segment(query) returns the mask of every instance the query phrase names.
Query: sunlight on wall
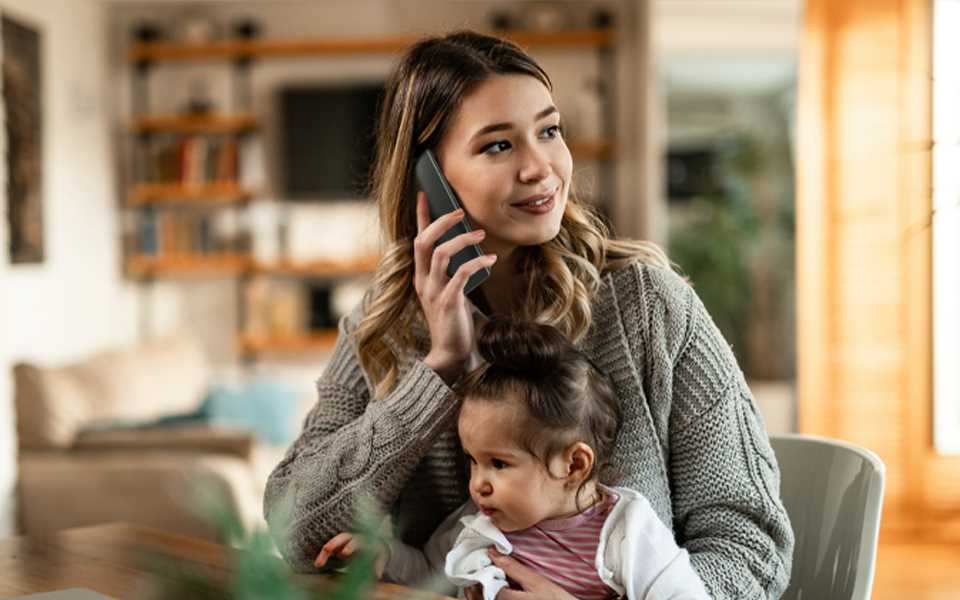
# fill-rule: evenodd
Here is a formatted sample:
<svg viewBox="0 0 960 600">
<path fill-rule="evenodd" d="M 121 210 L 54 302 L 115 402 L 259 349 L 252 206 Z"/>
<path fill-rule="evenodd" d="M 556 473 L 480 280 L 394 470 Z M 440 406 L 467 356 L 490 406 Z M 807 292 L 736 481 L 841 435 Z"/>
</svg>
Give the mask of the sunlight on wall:
<svg viewBox="0 0 960 600">
<path fill-rule="evenodd" d="M 956 59 L 960 54 L 960 0 L 940 0 L 935 4 L 934 27 L 933 171 L 934 215 L 933 219 L 934 369 L 934 433 L 936 449 L 941 453 L 960 454 L 960 269 L 957 264 L 960 257 L 960 73 Z"/>
</svg>

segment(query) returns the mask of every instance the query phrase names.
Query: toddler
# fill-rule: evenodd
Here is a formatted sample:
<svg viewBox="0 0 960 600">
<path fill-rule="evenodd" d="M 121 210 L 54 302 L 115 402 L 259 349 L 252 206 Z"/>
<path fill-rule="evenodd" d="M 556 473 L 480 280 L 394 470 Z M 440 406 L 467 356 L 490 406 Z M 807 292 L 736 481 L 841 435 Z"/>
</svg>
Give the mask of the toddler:
<svg viewBox="0 0 960 600">
<path fill-rule="evenodd" d="M 421 551 L 394 540 L 385 554 L 383 576 L 408 585 L 419 583 L 441 568 L 449 581 L 460 588 L 481 585 L 484 600 L 492 600 L 510 582 L 486 554 L 489 547 L 508 554 L 582 600 L 625 596 L 633 600 L 688 598 L 709 598 L 686 554 L 643 496 L 629 489 L 610 485 L 615 479 L 614 465 L 609 464 L 620 425 L 620 406 L 606 377 L 554 327 L 491 319 L 478 333 L 478 351 L 486 363 L 469 373 L 458 386 L 463 400 L 458 422 L 460 440 L 470 467 L 470 500 L 442 523 Z M 331 555 L 348 556 L 356 543 L 350 534 L 339 534 L 324 546 L 318 557 L 318 566 Z"/>
</svg>

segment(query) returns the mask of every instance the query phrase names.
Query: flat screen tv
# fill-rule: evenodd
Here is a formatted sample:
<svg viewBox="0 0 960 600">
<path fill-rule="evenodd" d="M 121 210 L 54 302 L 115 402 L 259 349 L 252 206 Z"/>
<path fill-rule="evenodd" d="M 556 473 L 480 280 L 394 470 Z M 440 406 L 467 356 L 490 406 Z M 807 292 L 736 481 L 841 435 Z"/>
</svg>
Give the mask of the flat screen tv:
<svg viewBox="0 0 960 600">
<path fill-rule="evenodd" d="M 366 83 L 306 85 L 287 86 L 279 90 L 278 103 L 280 158 L 278 168 L 280 190 L 285 199 L 305 201 L 364 198 L 369 198 L 369 177 L 374 157 L 374 128 L 383 94 L 383 82 Z"/>
</svg>

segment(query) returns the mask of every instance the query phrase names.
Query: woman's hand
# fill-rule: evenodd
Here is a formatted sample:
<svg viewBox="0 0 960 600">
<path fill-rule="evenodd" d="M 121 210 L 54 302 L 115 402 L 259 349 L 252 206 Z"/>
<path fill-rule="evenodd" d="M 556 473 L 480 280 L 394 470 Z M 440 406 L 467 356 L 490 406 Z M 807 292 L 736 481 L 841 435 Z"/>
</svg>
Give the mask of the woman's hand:
<svg viewBox="0 0 960 600">
<path fill-rule="evenodd" d="M 485 267 L 490 267 L 496 260 L 496 255 L 486 255 L 475 258 L 461 265 L 452 278 L 448 277 L 446 271 L 452 256 L 465 247 L 481 242 L 486 235 L 482 229 L 460 235 L 434 248 L 435 242 L 465 215 L 462 209 L 445 215 L 431 223 L 425 191 L 417 194 L 417 212 L 418 234 L 414 241 L 415 274 L 414 279 L 415 288 L 429 328 L 431 340 L 431 349 L 425 360 L 426 364 L 436 371 L 449 383 L 455 379 L 466 362 L 474 345 L 474 330 L 473 319 L 463 290 L 469 278 L 476 272 Z"/>
<path fill-rule="evenodd" d="M 495 566 L 503 570 L 508 580 L 518 583 L 522 590 L 504 588 L 496 595 L 496 600 L 577 600 L 571 594 L 558 585 L 510 557 L 502 554 L 492 548 L 487 551 Z M 467 596 L 468 600 L 482 600 L 482 591 L 475 591 L 473 598 L 469 594 L 469 587 Z"/>
<path fill-rule="evenodd" d="M 317 568 L 323 567 L 332 555 L 342 559 L 346 559 L 352 556 L 355 552 L 361 548 L 361 542 L 360 538 L 351 533 L 346 532 L 342 532 L 330 539 L 321 549 L 316 558 L 314 563 Z M 378 580 L 382 575 L 386 561 L 385 552 L 379 552 L 374 562 L 374 571 Z"/>
</svg>

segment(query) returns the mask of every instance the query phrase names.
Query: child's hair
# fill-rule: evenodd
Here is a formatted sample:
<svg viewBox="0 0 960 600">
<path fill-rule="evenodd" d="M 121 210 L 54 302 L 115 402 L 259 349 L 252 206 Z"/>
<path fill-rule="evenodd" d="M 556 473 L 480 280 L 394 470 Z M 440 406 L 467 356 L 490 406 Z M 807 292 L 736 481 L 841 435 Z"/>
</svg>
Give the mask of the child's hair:
<svg viewBox="0 0 960 600">
<path fill-rule="evenodd" d="M 616 396 L 608 379 L 585 354 L 575 348 L 556 327 L 530 322 L 517 322 L 498 318 L 487 321 L 478 332 L 478 351 L 487 363 L 470 372 L 457 386 L 459 394 L 470 401 L 503 402 L 513 398 L 520 403 L 522 418 L 519 426 L 521 446 L 545 463 L 575 442 L 582 441 L 591 447 L 595 456 L 594 465 L 581 485 L 594 479 L 610 484 L 616 476 L 610 461 L 620 426 L 621 412 Z"/>
</svg>

